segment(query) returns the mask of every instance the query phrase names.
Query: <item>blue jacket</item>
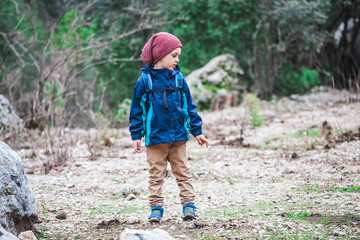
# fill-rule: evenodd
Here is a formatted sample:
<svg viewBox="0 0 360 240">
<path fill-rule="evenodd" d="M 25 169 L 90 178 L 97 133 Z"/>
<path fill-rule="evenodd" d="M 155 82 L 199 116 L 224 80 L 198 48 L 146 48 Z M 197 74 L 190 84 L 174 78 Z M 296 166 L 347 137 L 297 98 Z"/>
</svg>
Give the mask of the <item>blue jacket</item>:
<svg viewBox="0 0 360 240">
<path fill-rule="evenodd" d="M 135 87 L 132 100 L 130 115 L 130 125 L 129 129 L 131 133 L 132 140 L 137 140 L 145 136 L 145 145 L 151 145 L 189 140 L 189 133 L 195 136 L 202 135 L 202 121 L 197 112 L 197 108 L 190 94 L 189 88 L 185 80 L 182 81 L 182 90 L 171 92 L 160 92 L 146 93 L 145 80 L 147 80 L 142 78 L 149 73 L 152 79 L 152 89 L 164 89 L 176 87 L 175 76 L 179 76 L 180 70 L 178 65 L 171 71 L 167 69 L 155 69 L 148 64 L 140 71 L 144 74 L 138 80 Z M 165 108 L 164 98 L 166 98 L 168 109 Z"/>
</svg>

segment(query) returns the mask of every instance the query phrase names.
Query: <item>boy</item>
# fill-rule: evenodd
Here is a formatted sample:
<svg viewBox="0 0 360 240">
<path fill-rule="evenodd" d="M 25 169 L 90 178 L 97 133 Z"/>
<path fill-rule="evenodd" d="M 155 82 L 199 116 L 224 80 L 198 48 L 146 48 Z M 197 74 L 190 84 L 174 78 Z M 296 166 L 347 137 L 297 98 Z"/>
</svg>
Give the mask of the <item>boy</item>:
<svg viewBox="0 0 360 240">
<path fill-rule="evenodd" d="M 161 32 L 151 37 L 142 50 L 141 58 L 148 63 L 141 71 L 142 75 L 137 82 L 133 94 L 130 116 L 130 130 L 134 148 L 136 153 L 141 153 L 141 138 L 145 135 L 145 143 L 147 156 L 147 160 L 149 165 L 149 202 L 151 209 L 151 214 L 148 220 L 151 222 L 160 222 L 163 215 L 163 210 L 164 197 L 162 197 L 162 188 L 164 181 L 168 160 L 170 164 L 180 190 L 181 203 L 183 207 L 184 220 L 190 220 L 196 218 L 194 201 L 195 195 L 191 180 L 190 170 L 187 166 L 186 141 L 190 140 L 189 133 L 194 135 L 199 145 L 204 145 L 209 146 L 209 142 L 202 134 L 202 122 L 201 118 L 197 113 L 197 108 L 190 94 L 188 86 L 180 73 L 180 69 L 177 64 L 181 53 L 182 47 L 180 40 L 172 34 Z"/>
</svg>

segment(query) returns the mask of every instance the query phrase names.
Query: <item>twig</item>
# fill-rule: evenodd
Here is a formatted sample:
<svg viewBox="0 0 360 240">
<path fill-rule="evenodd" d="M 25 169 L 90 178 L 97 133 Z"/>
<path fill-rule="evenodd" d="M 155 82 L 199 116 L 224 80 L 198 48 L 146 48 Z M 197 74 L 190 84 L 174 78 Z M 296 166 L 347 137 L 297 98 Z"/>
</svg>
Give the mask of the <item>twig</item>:
<svg viewBox="0 0 360 240">
<path fill-rule="evenodd" d="M 343 133 L 343 131 L 339 122 L 338 119 L 337 115 L 335 113 L 335 105 L 333 102 L 332 107 L 332 112 L 335 117 L 337 124 L 341 132 L 342 135 Z M 332 76 L 332 86 L 333 84 L 332 88 L 332 92 L 333 98 L 334 100 L 334 97 L 335 93 L 334 95 L 335 85 L 334 79 Z"/>
</svg>

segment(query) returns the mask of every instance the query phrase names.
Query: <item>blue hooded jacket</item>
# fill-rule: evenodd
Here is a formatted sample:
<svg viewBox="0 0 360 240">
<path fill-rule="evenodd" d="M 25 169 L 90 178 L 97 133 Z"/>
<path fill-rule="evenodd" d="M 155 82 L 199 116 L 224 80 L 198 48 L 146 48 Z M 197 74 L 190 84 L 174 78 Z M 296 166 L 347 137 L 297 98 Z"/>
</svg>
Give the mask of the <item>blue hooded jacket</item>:
<svg viewBox="0 0 360 240">
<path fill-rule="evenodd" d="M 132 140 L 137 140 L 145 136 L 145 146 L 151 145 L 189 140 L 189 132 L 194 136 L 202 135 L 202 121 L 197 112 L 197 108 L 190 94 L 190 90 L 184 78 L 182 82 L 182 90 L 171 92 L 160 92 L 146 93 L 145 81 L 141 76 L 137 82 L 134 90 L 131 107 L 130 116 L 130 125 L 129 129 L 131 133 Z M 179 65 L 171 71 L 167 69 L 155 69 L 148 64 L 140 72 L 151 75 L 152 81 L 152 89 L 176 88 L 175 77 L 180 71 Z M 165 108 L 164 97 L 166 98 L 168 109 Z"/>
</svg>

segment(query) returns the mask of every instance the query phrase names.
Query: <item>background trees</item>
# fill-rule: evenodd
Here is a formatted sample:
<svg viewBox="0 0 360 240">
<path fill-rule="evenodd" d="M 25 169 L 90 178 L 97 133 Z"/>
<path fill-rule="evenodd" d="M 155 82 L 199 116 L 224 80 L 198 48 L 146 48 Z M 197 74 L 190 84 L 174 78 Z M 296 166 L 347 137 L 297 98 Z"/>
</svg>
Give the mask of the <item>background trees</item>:
<svg viewBox="0 0 360 240">
<path fill-rule="evenodd" d="M 112 116 L 115 121 L 124 121 L 129 103 L 126 99 L 131 97 L 133 87 L 139 75 L 139 69 L 145 64 L 139 57 L 143 45 L 154 32 L 168 31 L 178 36 L 184 45 L 180 64 L 185 75 L 207 63 L 211 59 L 219 54 L 230 53 L 235 55 L 246 72 L 245 78 L 249 81 L 249 90 L 257 92 L 260 97 L 267 99 L 274 95 L 285 95 L 304 92 L 314 85 L 332 83 L 332 77 L 337 87 L 359 89 L 360 41 L 359 1 L 345 0 L 288 0 L 230 1 L 226 0 L 180 1 L 120 0 L 75 1 L 60 0 L 44 1 L 6 0 L 0 2 L 0 92 L 8 97 L 28 126 L 38 127 L 50 124 L 55 125 L 90 126 L 101 120 L 108 119 Z"/>
</svg>

